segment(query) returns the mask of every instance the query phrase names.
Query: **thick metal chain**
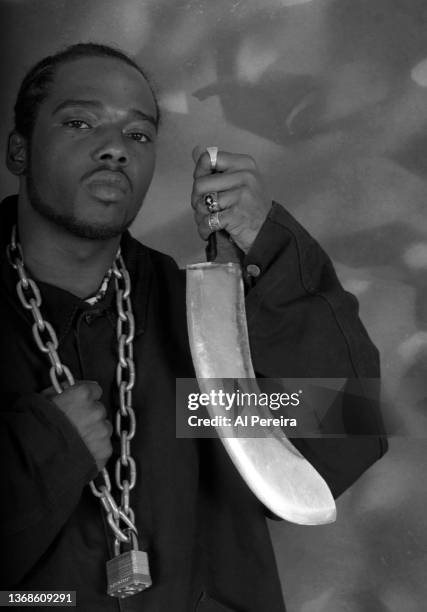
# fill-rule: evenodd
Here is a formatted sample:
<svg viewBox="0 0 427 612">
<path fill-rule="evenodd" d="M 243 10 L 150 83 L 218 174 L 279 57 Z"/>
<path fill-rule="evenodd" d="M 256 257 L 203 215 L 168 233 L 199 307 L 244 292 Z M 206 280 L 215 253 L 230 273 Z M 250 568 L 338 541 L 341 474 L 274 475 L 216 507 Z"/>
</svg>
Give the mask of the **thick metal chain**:
<svg viewBox="0 0 427 612">
<path fill-rule="evenodd" d="M 118 506 L 114 499 L 109 474 L 104 467 L 99 476 L 103 482 L 98 487 L 93 480 L 89 483 L 92 493 L 99 499 L 106 513 L 107 521 L 115 536 L 115 549 L 119 548 L 121 542 L 132 543 L 132 536 L 137 534 L 134 512 L 130 505 L 130 492 L 136 485 L 136 464 L 130 452 L 130 443 L 135 434 L 136 426 L 135 414 L 132 405 L 132 392 L 135 382 L 135 366 L 133 356 L 133 344 L 135 325 L 130 297 L 131 287 L 129 274 L 119 250 L 112 269 L 116 291 L 117 324 L 116 331 L 118 346 L 118 361 L 116 371 L 116 379 L 119 395 L 119 408 L 116 413 L 115 432 L 119 439 L 121 451 L 115 466 L 115 482 L 121 493 L 121 500 Z M 49 373 L 54 388 L 59 395 L 66 387 L 75 384 L 75 380 L 69 368 L 61 362 L 58 352 L 58 338 L 52 325 L 44 319 L 40 311 L 42 300 L 38 286 L 26 273 L 22 249 L 16 238 L 16 226 L 12 231 L 11 243 L 7 247 L 7 255 L 10 263 L 17 272 L 19 278 L 16 288 L 19 299 L 23 307 L 31 312 L 34 320 L 32 331 L 36 343 L 41 352 L 46 353 L 51 365 Z"/>
</svg>

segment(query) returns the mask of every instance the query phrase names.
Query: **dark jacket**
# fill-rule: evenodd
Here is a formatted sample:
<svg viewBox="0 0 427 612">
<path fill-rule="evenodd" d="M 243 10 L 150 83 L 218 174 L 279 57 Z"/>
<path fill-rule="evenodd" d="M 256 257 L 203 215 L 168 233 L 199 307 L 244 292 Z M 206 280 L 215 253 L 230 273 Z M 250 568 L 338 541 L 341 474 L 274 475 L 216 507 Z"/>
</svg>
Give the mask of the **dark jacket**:
<svg viewBox="0 0 427 612">
<path fill-rule="evenodd" d="M 139 529 L 143 532 L 149 549 L 153 587 L 121 602 L 106 595 L 105 561 L 112 557 L 111 540 L 100 505 L 86 485 L 97 473 L 95 462 L 73 425 L 41 391 L 50 386 L 47 359 L 36 346 L 31 333 L 31 314 L 23 309 L 16 296 L 16 275 L 5 255 L 16 210 L 15 199 L 4 200 L 1 210 L 0 276 L 1 376 L 2 403 L 0 417 L 0 522 L 2 549 L 1 589 L 30 590 L 77 590 L 77 609 L 91 612 L 120 610 L 146 612 L 176 612 L 233 610 L 243 612 L 283 612 L 282 595 L 263 508 L 239 476 L 218 439 L 177 439 L 175 431 L 175 378 L 194 376 L 188 345 L 185 309 L 185 278 L 170 258 L 144 246 L 126 234 L 121 247 L 132 281 L 132 299 L 136 323 L 135 353 L 137 380 L 133 396 L 138 428 L 131 446 L 139 477 L 131 499 Z M 357 301 L 341 288 L 329 259 L 307 232 L 280 206 L 275 204 L 244 264 L 257 264 L 262 272 L 247 295 L 247 313 L 254 368 L 263 377 L 379 377 L 378 354 L 357 316 Z M 116 349 L 114 293 L 111 286 L 104 299 L 93 307 L 64 290 L 40 282 L 44 315 L 58 333 L 60 357 L 78 379 L 99 381 L 110 418 L 117 403 L 115 384 Z M 294 442 L 325 478 L 336 496 L 353 483 L 356 478 L 385 452 L 386 441 L 378 435 L 359 435 L 341 439 L 299 439 Z M 343 424 L 348 433 L 382 434 L 381 425 L 375 402 L 343 402 Z M 114 465 L 118 446 L 109 465 Z"/>
</svg>

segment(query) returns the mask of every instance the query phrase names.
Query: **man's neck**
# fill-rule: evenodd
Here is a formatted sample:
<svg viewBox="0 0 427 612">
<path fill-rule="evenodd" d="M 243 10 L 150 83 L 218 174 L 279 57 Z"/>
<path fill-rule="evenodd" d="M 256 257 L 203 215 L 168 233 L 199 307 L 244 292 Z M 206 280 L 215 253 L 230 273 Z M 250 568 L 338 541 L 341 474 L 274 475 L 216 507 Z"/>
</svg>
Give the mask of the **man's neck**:
<svg viewBox="0 0 427 612">
<path fill-rule="evenodd" d="M 22 215 L 22 207 L 18 206 L 18 231 L 19 239 L 24 255 L 25 266 L 31 276 L 36 279 L 66 290 L 79 297 L 85 298 L 95 293 L 99 288 L 106 273 L 113 264 L 120 242 L 120 236 L 107 240 L 95 240 L 78 237 L 42 218 L 36 213 L 28 215 L 28 207 Z"/>
</svg>

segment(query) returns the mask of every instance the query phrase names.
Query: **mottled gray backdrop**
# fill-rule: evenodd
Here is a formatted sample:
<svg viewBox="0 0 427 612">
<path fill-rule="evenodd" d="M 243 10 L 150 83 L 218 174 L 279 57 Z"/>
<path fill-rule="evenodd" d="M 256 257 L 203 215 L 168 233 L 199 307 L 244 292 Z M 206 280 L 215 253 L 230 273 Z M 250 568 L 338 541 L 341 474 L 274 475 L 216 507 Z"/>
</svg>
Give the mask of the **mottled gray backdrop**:
<svg viewBox="0 0 427 612">
<path fill-rule="evenodd" d="M 424 384 L 427 356 L 427 1 L 419 0 L 0 0 L 1 146 L 5 146 L 16 89 L 25 71 L 39 58 L 65 45 L 81 41 L 103 42 L 124 48 L 152 73 L 157 84 L 164 116 L 156 177 L 133 231 L 139 239 L 174 255 L 181 264 L 203 258 L 203 248 L 194 227 L 188 201 L 192 180 L 191 148 L 198 143 L 254 155 L 266 176 L 271 196 L 285 204 L 332 255 L 343 284 L 358 296 L 363 320 L 381 351 L 388 425 L 393 431 L 390 453 L 338 501 L 338 523 L 325 527 L 298 527 L 279 522 L 271 525 L 288 612 L 418 612 L 427 609 L 427 498 L 426 389 Z M 0 196 L 13 192 L 17 184 L 2 165 Z"/>
</svg>

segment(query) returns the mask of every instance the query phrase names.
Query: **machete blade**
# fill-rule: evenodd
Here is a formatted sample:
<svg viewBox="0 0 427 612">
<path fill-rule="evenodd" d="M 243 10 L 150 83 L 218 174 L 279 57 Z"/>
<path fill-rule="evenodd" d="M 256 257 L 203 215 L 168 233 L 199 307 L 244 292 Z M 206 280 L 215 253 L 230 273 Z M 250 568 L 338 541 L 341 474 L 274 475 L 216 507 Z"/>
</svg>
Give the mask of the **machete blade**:
<svg viewBox="0 0 427 612">
<path fill-rule="evenodd" d="M 245 392 L 259 393 L 251 359 L 246 319 L 243 283 L 239 264 L 231 263 L 221 264 L 208 262 L 187 266 L 187 314 L 190 344 L 196 374 L 201 392 L 224 389 L 227 379 L 238 379 Z M 333 522 L 336 517 L 336 509 L 333 497 L 325 481 L 313 467 L 290 442 L 280 428 L 269 427 L 268 437 L 244 437 L 227 435 L 224 427 L 218 426 L 216 430 L 232 461 L 247 484 L 260 501 L 278 517 L 298 524 L 313 525 Z M 224 409 L 210 405 L 208 410 L 211 417 L 225 415 Z M 272 416 L 267 410 L 258 406 L 252 413 Z"/>
</svg>

